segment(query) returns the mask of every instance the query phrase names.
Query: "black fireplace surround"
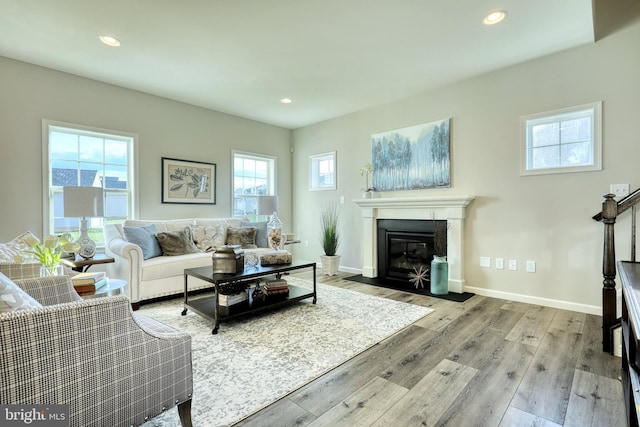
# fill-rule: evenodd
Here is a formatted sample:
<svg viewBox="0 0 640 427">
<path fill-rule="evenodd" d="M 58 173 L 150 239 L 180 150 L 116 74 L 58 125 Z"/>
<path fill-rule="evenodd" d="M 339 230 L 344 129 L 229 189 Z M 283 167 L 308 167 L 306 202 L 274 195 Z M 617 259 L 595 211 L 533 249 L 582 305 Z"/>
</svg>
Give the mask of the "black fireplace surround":
<svg viewBox="0 0 640 427">
<path fill-rule="evenodd" d="M 399 289 L 415 288 L 414 284 L 409 281 L 409 273 L 417 271 L 422 265 L 423 270 L 429 269 L 434 255 L 447 255 L 447 220 L 411 220 L 389 219 L 377 219 L 378 278 L 390 281 Z M 429 273 L 423 285 L 428 288 L 429 284 Z"/>
</svg>

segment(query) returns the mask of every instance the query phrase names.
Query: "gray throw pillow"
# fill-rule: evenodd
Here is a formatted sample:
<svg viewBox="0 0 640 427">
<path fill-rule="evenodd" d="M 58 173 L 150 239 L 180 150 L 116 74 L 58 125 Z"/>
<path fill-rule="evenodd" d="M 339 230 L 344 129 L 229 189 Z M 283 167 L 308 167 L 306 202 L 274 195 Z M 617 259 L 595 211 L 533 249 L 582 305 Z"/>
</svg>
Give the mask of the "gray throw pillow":
<svg viewBox="0 0 640 427">
<path fill-rule="evenodd" d="M 42 307 L 42 305 L 11 280 L 7 278 L 4 274 L 0 273 L 0 313 L 37 308 Z"/>
<path fill-rule="evenodd" d="M 137 245 L 141 248 L 144 260 L 163 255 L 163 252 L 156 237 L 157 229 L 155 224 L 151 224 L 143 227 L 123 227 L 123 232 L 126 240 Z"/>
<path fill-rule="evenodd" d="M 183 230 L 157 233 L 156 237 L 162 249 L 163 256 L 174 256 L 200 252 L 194 242 L 191 233 L 190 227 L 185 227 Z"/>
<path fill-rule="evenodd" d="M 226 245 L 240 245 L 244 249 L 253 249 L 257 248 L 256 244 L 255 244 L 257 229 L 256 227 L 228 227 L 227 232 L 227 236 Z"/>
<path fill-rule="evenodd" d="M 268 239 L 267 228 L 267 222 L 266 221 L 262 222 L 245 222 L 241 223 L 241 227 L 256 227 L 257 231 L 255 239 L 255 245 L 260 248 L 264 248 L 268 247 L 268 242 L 267 237 Z"/>
</svg>

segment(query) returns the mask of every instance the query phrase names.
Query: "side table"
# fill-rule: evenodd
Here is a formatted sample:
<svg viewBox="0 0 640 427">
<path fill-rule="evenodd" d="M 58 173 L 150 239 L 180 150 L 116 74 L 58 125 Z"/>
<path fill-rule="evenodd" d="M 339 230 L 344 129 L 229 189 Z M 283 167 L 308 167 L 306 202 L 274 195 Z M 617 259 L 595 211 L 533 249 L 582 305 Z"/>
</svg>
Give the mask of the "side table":
<svg viewBox="0 0 640 427">
<path fill-rule="evenodd" d="M 107 256 L 103 254 L 95 254 L 94 257 L 86 259 L 79 256 L 76 256 L 75 260 L 72 261 L 72 270 L 79 272 L 85 272 L 93 265 L 113 263 L 115 262 L 115 259 Z"/>
<path fill-rule="evenodd" d="M 89 299 L 105 297 L 118 295 L 126 292 L 127 281 L 118 279 L 109 279 L 107 284 L 101 287 L 97 290 L 88 292 L 81 292 L 77 293 L 84 299 Z"/>
</svg>

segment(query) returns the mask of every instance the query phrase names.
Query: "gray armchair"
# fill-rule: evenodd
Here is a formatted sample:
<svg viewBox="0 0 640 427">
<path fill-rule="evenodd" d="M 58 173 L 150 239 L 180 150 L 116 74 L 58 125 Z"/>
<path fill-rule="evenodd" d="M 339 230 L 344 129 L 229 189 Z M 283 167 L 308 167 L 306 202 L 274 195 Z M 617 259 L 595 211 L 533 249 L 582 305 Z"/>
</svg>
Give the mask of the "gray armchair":
<svg viewBox="0 0 640 427">
<path fill-rule="evenodd" d="M 4 404 L 69 404 L 70 426 L 138 426 L 176 405 L 183 427 L 191 427 L 192 365 L 190 336 L 145 316 L 134 314 L 131 310 L 129 300 L 124 296 L 83 300 L 75 291 L 68 276 L 15 280 L 20 287 L 40 303 L 43 307 L 0 314 L 0 401 Z"/>
</svg>

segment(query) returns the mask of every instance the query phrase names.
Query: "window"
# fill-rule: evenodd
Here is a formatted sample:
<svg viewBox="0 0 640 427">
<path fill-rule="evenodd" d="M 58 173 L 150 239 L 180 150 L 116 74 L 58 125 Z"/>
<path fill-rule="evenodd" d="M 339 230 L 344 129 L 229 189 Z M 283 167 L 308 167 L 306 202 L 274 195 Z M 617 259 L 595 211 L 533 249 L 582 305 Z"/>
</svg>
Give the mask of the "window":
<svg viewBox="0 0 640 427">
<path fill-rule="evenodd" d="M 49 189 L 44 205 L 44 235 L 70 232 L 76 239 L 79 235 L 80 218 L 64 218 L 63 186 L 79 186 L 102 187 L 104 191 L 104 218 L 89 218 L 89 234 L 99 247 L 103 247 L 103 223 L 108 222 L 117 222 L 133 217 L 134 208 L 133 185 L 135 135 L 112 131 L 94 129 L 82 126 L 43 120 L 43 158 L 47 161 L 43 187 Z"/>
<path fill-rule="evenodd" d="M 601 102 L 521 117 L 521 123 L 524 141 L 521 159 L 521 175 L 530 175 L 601 170 Z"/>
<path fill-rule="evenodd" d="M 335 172 L 336 152 L 332 152 L 309 156 L 310 184 L 309 186 L 310 190 L 336 190 L 336 176 Z"/>
<path fill-rule="evenodd" d="M 257 220 L 257 196 L 266 195 L 275 195 L 275 172 L 276 162 L 274 157 L 233 151 L 233 198 L 234 216 L 245 216 L 253 220 Z"/>
</svg>

